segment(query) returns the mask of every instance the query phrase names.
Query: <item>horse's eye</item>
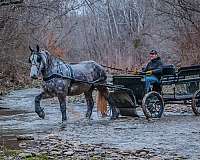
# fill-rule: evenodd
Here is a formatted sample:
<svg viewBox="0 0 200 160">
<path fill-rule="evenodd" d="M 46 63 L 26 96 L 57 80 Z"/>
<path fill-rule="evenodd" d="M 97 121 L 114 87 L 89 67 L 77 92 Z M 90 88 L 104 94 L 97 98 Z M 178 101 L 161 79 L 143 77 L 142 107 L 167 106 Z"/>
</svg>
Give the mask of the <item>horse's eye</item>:
<svg viewBox="0 0 200 160">
<path fill-rule="evenodd" d="M 40 63 L 42 59 L 41 56 L 38 56 L 37 58 L 37 62 Z"/>
</svg>

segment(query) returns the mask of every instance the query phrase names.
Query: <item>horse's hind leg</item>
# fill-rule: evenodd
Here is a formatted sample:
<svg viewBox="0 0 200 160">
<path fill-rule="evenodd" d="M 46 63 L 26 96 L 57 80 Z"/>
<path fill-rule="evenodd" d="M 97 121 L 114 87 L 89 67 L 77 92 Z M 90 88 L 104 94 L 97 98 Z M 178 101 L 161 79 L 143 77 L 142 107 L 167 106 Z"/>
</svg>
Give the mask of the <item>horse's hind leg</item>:
<svg viewBox="0 0 200 160">
<path fill-rule="evenodd" d="M 64 95 L 58 95 L 58 99 L 60 104 L 60 108 L 62 115 L 62 122 L 66 121 L 67 120 L 66 111 L 66 96 Z"/>
<path fill-rule="evenodd" d="M 45 109 L 40 107 L 40 102 L 41 100 L 46 98 L 50 98 L 51 97 L 44 92 L 43 92 L 41 93 L 37 96 L 35 98 L 35 111 L 38 115 L 40 118 L 44 119 L 45 115 L 44 110 L 42 109 Z"/>
<path fill-rule="evenodd" d="M 87 105 L 86 119 L 87 117 L 89 120 L 92 114 L 92 112 L 94 105 L 94 103 L 92 95 L 92 90 L 91 88 L 88 92 L 84 92 L 85 97 Z"/>
</svg>

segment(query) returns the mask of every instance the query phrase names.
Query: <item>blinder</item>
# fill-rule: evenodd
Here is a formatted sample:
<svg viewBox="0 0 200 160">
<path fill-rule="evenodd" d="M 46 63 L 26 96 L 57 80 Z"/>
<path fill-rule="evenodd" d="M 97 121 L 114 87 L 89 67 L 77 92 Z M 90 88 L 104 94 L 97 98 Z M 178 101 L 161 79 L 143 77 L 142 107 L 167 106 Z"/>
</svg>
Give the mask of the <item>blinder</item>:
<svg viewBox="0 0 200 160">
<path fill-rule="evenodd" d="M 38 56 L 34 59 L 34 57 L 31 61 L 31 56 L 29 58 L 29 62 L 33 67 L 35 65 L 36 66 L 38 71 L 39 71 L 42 64 L 43 62 L 44 65 L 44 59 L 43 61 L 42 54 L 38 51 L 31 50 L 31 55 L 32 55 Z M 41 72 L 44 72 L 45 68 L 45 65 L 42 66 L 44 67 L 41 68 Z"/>
</svg>

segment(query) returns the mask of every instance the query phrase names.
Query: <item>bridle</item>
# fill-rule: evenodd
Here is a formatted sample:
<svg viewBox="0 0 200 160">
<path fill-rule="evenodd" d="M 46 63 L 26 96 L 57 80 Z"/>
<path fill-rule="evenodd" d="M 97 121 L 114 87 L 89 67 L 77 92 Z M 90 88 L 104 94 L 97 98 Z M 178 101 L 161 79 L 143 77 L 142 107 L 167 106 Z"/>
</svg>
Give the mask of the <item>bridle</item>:
<svg viewBox="0 0 200 160">
<path fill-rule="evenodd" d="M 38 67 L 37 68 L 37 72 L 39 72 L 40 68 L 41 68 L 41 71 L 42 73 L 45 68 L 44 61 L 42 57 L 40 52 L 37 53 L 33 52 L 32 55 L 35 55 L 40 57 L 41 61 L 40 63 L 36 61 L 38 60 L 34 58 L 31 60 L 29 61 L 31 61 L 31 65 L 34 66 Z M 41 66 L 43 63 L 43 67 L 42 69 Z M 39 63 L 39 65 L 36 64 Z"/>
</svg>

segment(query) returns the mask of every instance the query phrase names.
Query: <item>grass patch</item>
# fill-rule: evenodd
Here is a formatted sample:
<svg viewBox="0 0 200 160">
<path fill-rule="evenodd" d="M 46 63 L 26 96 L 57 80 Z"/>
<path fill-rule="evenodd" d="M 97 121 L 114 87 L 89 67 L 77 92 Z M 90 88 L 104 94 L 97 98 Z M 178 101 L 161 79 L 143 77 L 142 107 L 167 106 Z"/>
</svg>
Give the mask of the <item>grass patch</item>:
<svg viewBox="0 0 200 160">
<path fill-rule="evenodd" d="M 9 156 L 14 157 L 15 157 L 21 153 L 21 151 L 19 150 L 14 150 L 6 148 L 3 148 L 3 150 L 0 154 L 0 160 L 4 160 L 6 156 L 7 157 L 11 157 Z"/>
<path fill-rule="evenodd" d="M 40 154 L 42 155 L 37 155 L 32 157 L 28 157 L 24 159 L 26 160 L 48 160 L 48 155 L 44 154 Z"/>
<path fill-rule="evenodd" d="M 6 160 L 4 159 L 8 157 L 12 157 L 14 158 L 18 157 L 20 153 L 21 153 L 23 152 L 19 150 L 15 150 L 4 148 L 2 152 L 0 154 L 0 160 Z M 27 157 L 25 158 L 24 156 L 23 160 L 48 160 L 48 155 L 44 154 L 39 154 L 41 155 L 30 156 L 32 157 Z"/>
</svg>

